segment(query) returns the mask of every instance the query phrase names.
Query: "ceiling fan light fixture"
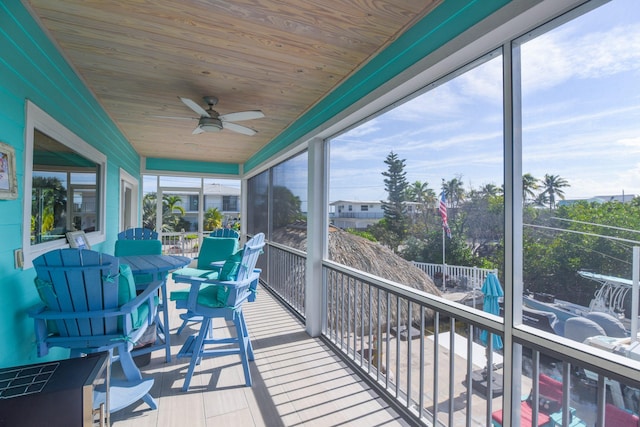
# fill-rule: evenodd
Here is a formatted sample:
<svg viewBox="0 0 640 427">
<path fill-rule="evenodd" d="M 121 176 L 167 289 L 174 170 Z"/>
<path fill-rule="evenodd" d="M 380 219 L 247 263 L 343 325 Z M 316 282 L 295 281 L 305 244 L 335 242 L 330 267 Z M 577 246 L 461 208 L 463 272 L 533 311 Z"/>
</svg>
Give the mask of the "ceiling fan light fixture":
<svg viewBox="0 0 640 427">
<path fill-rule="evenodd" d="M 199 123 L 199 128 L 205 132 L 220 132 L 223 128 L 222 121 L 218 118 L 210 117 L 201 117 Z"/>
</svg>

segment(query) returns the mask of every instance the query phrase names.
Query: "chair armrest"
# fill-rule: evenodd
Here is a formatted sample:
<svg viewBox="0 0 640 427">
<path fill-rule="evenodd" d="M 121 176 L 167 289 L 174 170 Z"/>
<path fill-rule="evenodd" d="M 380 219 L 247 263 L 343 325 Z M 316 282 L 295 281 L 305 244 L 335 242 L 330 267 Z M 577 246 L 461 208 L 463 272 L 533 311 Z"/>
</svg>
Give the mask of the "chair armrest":
<svg viewBox="0 0 640 427">
<path fill-rule="evenodd" d="M 159 281 L 155 281 L 150 284 L 145 288 L 143 292 L 138 295 L 133 299 L 121 306 L 119 310 L 124 314 L 130 314 L 133 310 L 138 308 L 139 306 L 148 301 L 151 305 L 150 308 L 153 308 L 154 298 L 162 284 L 163 283 Z"/>
</svg>

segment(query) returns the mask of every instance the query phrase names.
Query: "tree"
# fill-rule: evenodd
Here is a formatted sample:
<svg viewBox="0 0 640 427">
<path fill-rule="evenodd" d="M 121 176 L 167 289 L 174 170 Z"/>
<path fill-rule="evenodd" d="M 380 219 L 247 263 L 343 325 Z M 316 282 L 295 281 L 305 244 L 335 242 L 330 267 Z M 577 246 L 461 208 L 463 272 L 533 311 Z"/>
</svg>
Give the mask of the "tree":
<svg viewBox="0 0 640 427">
<path fill-rule="evenodd" d="M 43 236 L 57 227 L 66 228 L 65 214 L 67 203 L 67 191 L 62 181 L 56 177 L 46 177 L 34 176 L 32 183 L 32 197 L 31 228 L 32 238 L 36 243 L 40 243 Z"/>
<path fill-rule="evenodd" d="M 222 225 L 223 216 L 221 212 L 216 208 L 209 208 L 204 214 L 204 222 L 203 227 L 205 231 L 211 231 L 220 228 Z"/>
<path fill-rule="evenodd" d="M 535 192 L 539 187 L 539 180 L 529 173 L 525 173 L 522 178 L 523 203 L 523 205 L 526 205 L 528 199 L 535 199 L 536 195 Z"/>
<path fill-rule="evenodd" d="M 416 208 L 416 219 L 420 218 L 414 222 L 415 233 L 427 232 L 429 227 L 429 220 L 432 215 L 432 208 L 435 204 L 436 200 L 436 196 L 435 191 L 428 186 L 428 182 L 415 181 L 415 182 L 407 187 L 405 198 L 408 201 L 414 202 L 419 204 Z"/>
<path fill-rule="evenodd" d="M 177 195 L 167 195 L 163 197 L 163 205 L 166 205 L 169 213 L 172 214 L 176 213 L 175 210 L 182 215 L 184 215 L 186 211 L 182 205 L 182 198 Z"/>
<path fill-rule="evenodd" d="M 385 188 L 388 195 L 386 201 L 382 201 L 382 208 L 384 212 L 384 217 L 387 230 L 396 237 L 391 241 L 387 240 L 386 242 L 395 251 L 406 234 L 406 207 L 404 203 L 408 184 L 406 177 L 406 172 L 404 171 L 405 163 L 404 159 L 400 160 L 395 153 L 390 152 L 385 161 L 388 167 L 387 171 L 383 172 Z"/>
<path fill-rule="evenodd" d="M 182 200 L 179 196 L 163 196 L 162 205 L 162 231 L 167 232 L 179 231 L 183 228 L 188 228 L 188 223 L 181 219 L 185 213 L 185 209 L 181 206 Z M 157 193 L 149 193 L 144 196 L 142 205 L 143 207 L 143 227 L 148 228 L 152 230 L 156 230 L 157 200 Z"/>
<path fill-rule="evenodd" d="M 442 185 L 442 189 L 445 194 L 450 208 L 456 208 L 465 198 L 465 192 L 463 186 L 463 182 L 460 175 L 459 175 L 447 182 L 443 181 Z"/>
<path fill-rule="evenodd" d="M 273 204 L 272 202 L 273 216 L 272 224 L 274 229 L 280 228 L 290 224 L 298 220 L 304 219 L 301 209 L 301 201 L 299 197 L 294 195 L 288 187 L 280 186 L 274 186 L 272 190 Z"/>
<path fill-rule="evenodd" d="M 490 184 L 485 184 L 480 190 L 480 195 L 484 198 L 493 197 L 497 196 L 502 193 L 502 189 L 496 186 L 495 184 L 489 183 Z"/>
<path fill-rule="evenodd" d="M 157 197 L 156 193 L 147 193 L 143 198 L 142 203 L 142 207 L 143 211 L 142 216 L 142 227 L 152 230 L 156 230 L 156 203 Z"/>
<path fill-rule="evenodd" d="M 550 211 L 556 207 L 556 196 L 560 198 L 560 199 L 564 199 L 564 192 L 561 188 L 569 187 L 570 185 L 566 180 L 558 175 L 545 174 L 545 176 L 542 182 L 542 188 L 544 188 L 543 194 L 547 194 L 548 198 L 549 205 Z"/>
<path fill-rule="evenodd" d="M 638 241 L 638 234 L 633 230 L 640 230 L 640 209 L 635 200 L 630 203 L 609 202 L 605 203 L 591 203 L 584 201 L 561 207 L 554 211 L 535 209 L 531 209 L 525 224 L 543 225 L 550 228 L 525 227 L 523 244 L 524 254 L 523 275 L 524 287 L 533 291 L 553 294 L 558 298 L 584 305 L 588 305 L 597 287 L 596 283 L 579 277 L 576 272 L 580 270 L 588 270 L 607 275 L 626 278 L 630 278 L 632 273 L 632 247 L 628 243 L 609 238 L 611 237 L 634 241 Z M 617 228 L 602 227 L 599 224 Z"/>
</svg>

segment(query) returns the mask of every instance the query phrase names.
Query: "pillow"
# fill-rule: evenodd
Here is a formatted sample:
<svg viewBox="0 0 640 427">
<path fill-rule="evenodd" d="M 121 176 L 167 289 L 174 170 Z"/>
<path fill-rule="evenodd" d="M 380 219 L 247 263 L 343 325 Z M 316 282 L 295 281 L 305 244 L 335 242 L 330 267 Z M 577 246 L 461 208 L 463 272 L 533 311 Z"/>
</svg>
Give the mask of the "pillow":
<svg viewBox="0 0 640 427">
<path fill-rule="evenodd" d="M 130 267 L 125 264 L 120 264 L 119 268 L 120 274 L 118 284 L 118 306 L 121 306 L 134 299 L 137 295 L 135 282 Z M 144 317 L 140 318 L 139 314 L 140 308 L 147 304 L 142 304 L 139 308 L 131 313 L 131 320 L 134 328 L 140 327 L 142 322 L 144 322 Z"/>
<path fill-rule="evenodd" d="M 563 396 L 562 389 L 562 383 L 544 374 L 539 374 L 539 388 L 538 407 L 540 413 L 546 414 L 550 414 L 558 412 L 562 410 L 562 400 Z M 526 401 L 531 405 L 533 404 L 532 392 Z"/>
<path fill-rule="evenodd" d="M 197 269 L 211 269 L 210 263 L 218 261 L 223 261 L 237 250 L 238 246 L 238 239 L 234 238 L 207 237 L 203 239 L 197 260 Z"/>
<path fill-rule="evenodd" d="M 562 411 L 562 402 L 558 401 L 542 395 L 539 395 L 538 400 L 538 409 L 539 413 L 548 415 Z M 527 400 L 527 401 L 532 408 L 533 406 L 533 397 L 531 392 Z"/>
<path fill-rule="evenodd" d="M 229 288 L 225 286 L 215 285 L 211 285 L 204 288 L 199 291 L 198 296 L 198 304 L 199 304 L 214 308 L 219 307 L 225 307 L 227 300 L 229 292 Z"/>
<path fill-rule="evenodd" d="M 229 291 L 228 287 L 219 285 L 210 285 L 200 289 L 198 293 L 197 303 L 212 308 L 221 308 L 226 306 L 227 298 L 228 300 Z M 189 290 L 182 291 L 177 291 L 171 292 L 170 300 L 174 301 L 187 301 L 189 294 Z M 178 308 L 184 308 L 183 306 Z"/>
<path fill-rule="evenodd" d="M 224 264 L 220 272 L 219 276 L 219 280 L 224 281 L 229 281 L 236 280 L 243 256 L 243 248 L 226 259 Z"/>
</svg>

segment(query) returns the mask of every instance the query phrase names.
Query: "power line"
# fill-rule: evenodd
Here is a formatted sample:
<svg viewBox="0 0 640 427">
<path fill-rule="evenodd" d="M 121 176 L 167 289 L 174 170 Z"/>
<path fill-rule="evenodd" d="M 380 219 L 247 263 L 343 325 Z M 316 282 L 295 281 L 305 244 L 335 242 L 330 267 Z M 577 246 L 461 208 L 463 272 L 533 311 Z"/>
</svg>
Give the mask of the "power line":
<svg viewBox="0 0 640 427">
<path fill-rule="evenodd" d="M 611 240 L 620 241 L 640 245 L 640 241 L 635 241 L 633 240 L 616 237 L 584 232 L 553 227 L 529 224 L 522 224 L 525 226 L 550 230 L 577 234 L 586 235 L 590 236 L 603 238 Z"/>
<path fill-rule="evenodd" d="M 572 222 L 577 223 L 589 225 L 593 225 L 601 227 L 613 229 L 622 231 L 626 231 L 640 234 L 640 231 L 638 230 L 629 229 L 625 228 L 612 226 L 601 224 L 593 223 L 582 221 L 568 219 L 556 217 L 552 217 L 551 219 L 556 219 L 562 221 Z"/>
</svg>

